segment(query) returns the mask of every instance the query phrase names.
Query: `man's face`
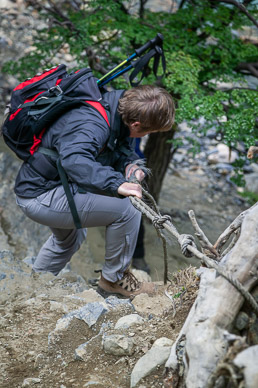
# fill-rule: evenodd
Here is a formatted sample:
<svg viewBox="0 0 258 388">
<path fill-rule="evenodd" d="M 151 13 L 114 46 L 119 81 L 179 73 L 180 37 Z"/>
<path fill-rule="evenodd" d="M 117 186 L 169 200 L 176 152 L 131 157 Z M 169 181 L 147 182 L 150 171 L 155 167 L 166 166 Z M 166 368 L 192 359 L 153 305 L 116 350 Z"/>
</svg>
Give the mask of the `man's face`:
<svg viewBox="0 0 258 388">
<path fill-rule="evenodd" d="M 140 138 L 145 136 L 151 133 L 153 133 L 169 131 L 169 129 L 163 130 L 165 129 L 156 130 L 142 131 L 140 122 L 135 122 L 130 124 L 129 125 L 130 137 L 133 138 Z"/>
<path fill-rule="evenodd" d="M 157 132 L 159 131 L 145 131 L 143 132 L 141 128 L 140 122 L 135 122 L 130 124 L 129 125 L 130 137 L 133 138 L 140 138 L 145 136 L 151 133 Z"/>
</svg>

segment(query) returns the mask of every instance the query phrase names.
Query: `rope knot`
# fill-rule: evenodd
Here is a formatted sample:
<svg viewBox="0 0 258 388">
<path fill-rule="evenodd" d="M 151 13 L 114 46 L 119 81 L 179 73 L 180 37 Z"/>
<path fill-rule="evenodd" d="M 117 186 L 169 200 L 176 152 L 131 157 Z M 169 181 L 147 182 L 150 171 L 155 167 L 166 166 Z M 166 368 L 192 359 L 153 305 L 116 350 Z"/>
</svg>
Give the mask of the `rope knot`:
<svg viewBox="0 0 258 388">
<path fill-rule="evenodd" d="M 178 241 L 181 247 L 181 250 L 184 256 L 187 257 L 191 257 L 195 255 L 187 249 L 189 245 L 190 245 L 195 248 L 197 248 L 194 241 L 194 237 L 192 235 L 188 234 L 182 234 L 178 237 Z"/>
<path fill-rule="evenodd" d="M 155 216 L 152 221 L 153 224 L 156 229 L 164 229 L 164 225 L 163 225 L 165 222 L 170 221 L 171 223 L 171 217 L 168 215 L 164 215 L 162 216 Z"/>
</svg>

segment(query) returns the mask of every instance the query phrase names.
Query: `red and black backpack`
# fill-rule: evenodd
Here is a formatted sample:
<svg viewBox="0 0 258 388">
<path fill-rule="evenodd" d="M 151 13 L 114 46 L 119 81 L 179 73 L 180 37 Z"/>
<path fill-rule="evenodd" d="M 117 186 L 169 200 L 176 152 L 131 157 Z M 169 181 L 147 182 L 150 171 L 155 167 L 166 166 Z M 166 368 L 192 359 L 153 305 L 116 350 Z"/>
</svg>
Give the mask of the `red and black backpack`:
<svg viewBox="0 0 258 388">
<path fill-rule="evenodd" d="M 97 84 L 97 79 L 94 77 L 90 68 L 84 68 L 75 72 L 68 74 L 66 70 L 66 66 L 62 64 L 49 70 L 45 70 L 42 74 L 38 74 L 32 78 L 25 81 L 16 86 L 12 93 L 8 115 L 3 124 L 2 129 L 3 138 L 8 147 L 12 149 L 20 159 L 27 161 L 32 154 L 37 150 L 40 145 L 43 134 L 53 122 L 65 112 L 81 104 L 84 104 L 94 108 L 99 112 L 109 125 L 108 112 L 108 106 L 102 103 L 102 98 L 100 90 Z"/>
<path fill-rule="evenodd" d="M 68 74 L 65 65 L 60 65 L 55 67 L 22 82 L 13 90 L 9 107 L 9 111 L 2 127 L 2 132 L 4 140 L 7 145 L 20 159 L 30 162 L 33 158 L 33 154 L 37 150 L 46 155 L 53 157 L 56 161 L 56 167 L 67 197 L 76 228 L 82 228 L 81 224 L 65 171 L 62 166 L 58 154 L 53 150 L 41 147 L 42 136 L 52 123 L 57 119 L 65 112 L 82 104 L 88 106 L 92 109 L 96 109 L 107 123 L 109 126 L 109 117 L 108 105 L 103 102 L 101 92 L 96 79 L 93 75 L 90 68 L 84 68 L 75 72 Z"/>
</svg>

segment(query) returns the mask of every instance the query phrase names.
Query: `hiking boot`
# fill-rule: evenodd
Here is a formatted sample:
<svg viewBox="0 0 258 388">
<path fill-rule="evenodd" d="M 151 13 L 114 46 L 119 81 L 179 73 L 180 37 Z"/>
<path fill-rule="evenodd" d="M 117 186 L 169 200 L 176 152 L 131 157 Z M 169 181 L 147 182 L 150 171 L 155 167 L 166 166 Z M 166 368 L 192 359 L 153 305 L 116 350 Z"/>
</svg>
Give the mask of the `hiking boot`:
<svg viewBox="0 0 258 388">
<path fill-rule="evenodd" d="M 127 270 L 124 274 L 124 277 L 120 280 L 114 283 L 107 280 L 101 275 L 98 286 L 97 292 L 102 296 L 106 298 L 112 295 L 116 296 L 119 298 L 131 298 L 142 293 L 147 293 L 150 297 L 154 295 L 156 291 L 156 286 L 151 282 L 139 282 L 136 278 L 131 272 Z"/>
<path fill-rule="evenodd" d="M 148 264 L 146 262 L 144 258 L 133 258 L 132 263 L 132 267 L 138 270 L 141 270 L 149 274 L 150 274 L 150 268 Z"/>
</svg>

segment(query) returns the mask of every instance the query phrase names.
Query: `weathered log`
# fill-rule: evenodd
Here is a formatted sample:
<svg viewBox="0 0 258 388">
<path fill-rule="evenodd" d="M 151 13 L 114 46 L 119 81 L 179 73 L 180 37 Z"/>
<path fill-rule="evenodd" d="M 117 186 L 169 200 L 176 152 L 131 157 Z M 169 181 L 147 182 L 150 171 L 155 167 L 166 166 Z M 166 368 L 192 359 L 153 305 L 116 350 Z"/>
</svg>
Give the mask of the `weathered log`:
<svg viewBox="0 0 258 388">
<path fill-rule="evenodd" d="M 236 336 L 230 334 L 233 322 L 243 303 L 244 299 L 237 289 L 232 285 L 222 276 L 213 276 L 217 272 L 213 269 L 205 269 L 201 276 L 200 289 L 198 296 L 180 333 L 177 340 L 171 349 L 171 353 L 166 365 L 167 378 L 166 379 L 166 386 L 173 388 L 177 387 L 200 388 L 208 388 L 209 380 L 218 363 L 225 355 L 230 343 Z M 219 264 L 219 266 L 228 272 L 241 283 L 248 292 L 257 281 L 258 255 L 258 207 L 256 206 L 246 214 L 242 224 L 240 237 L 231 251 L 225 255 Z"/>
</svg>

